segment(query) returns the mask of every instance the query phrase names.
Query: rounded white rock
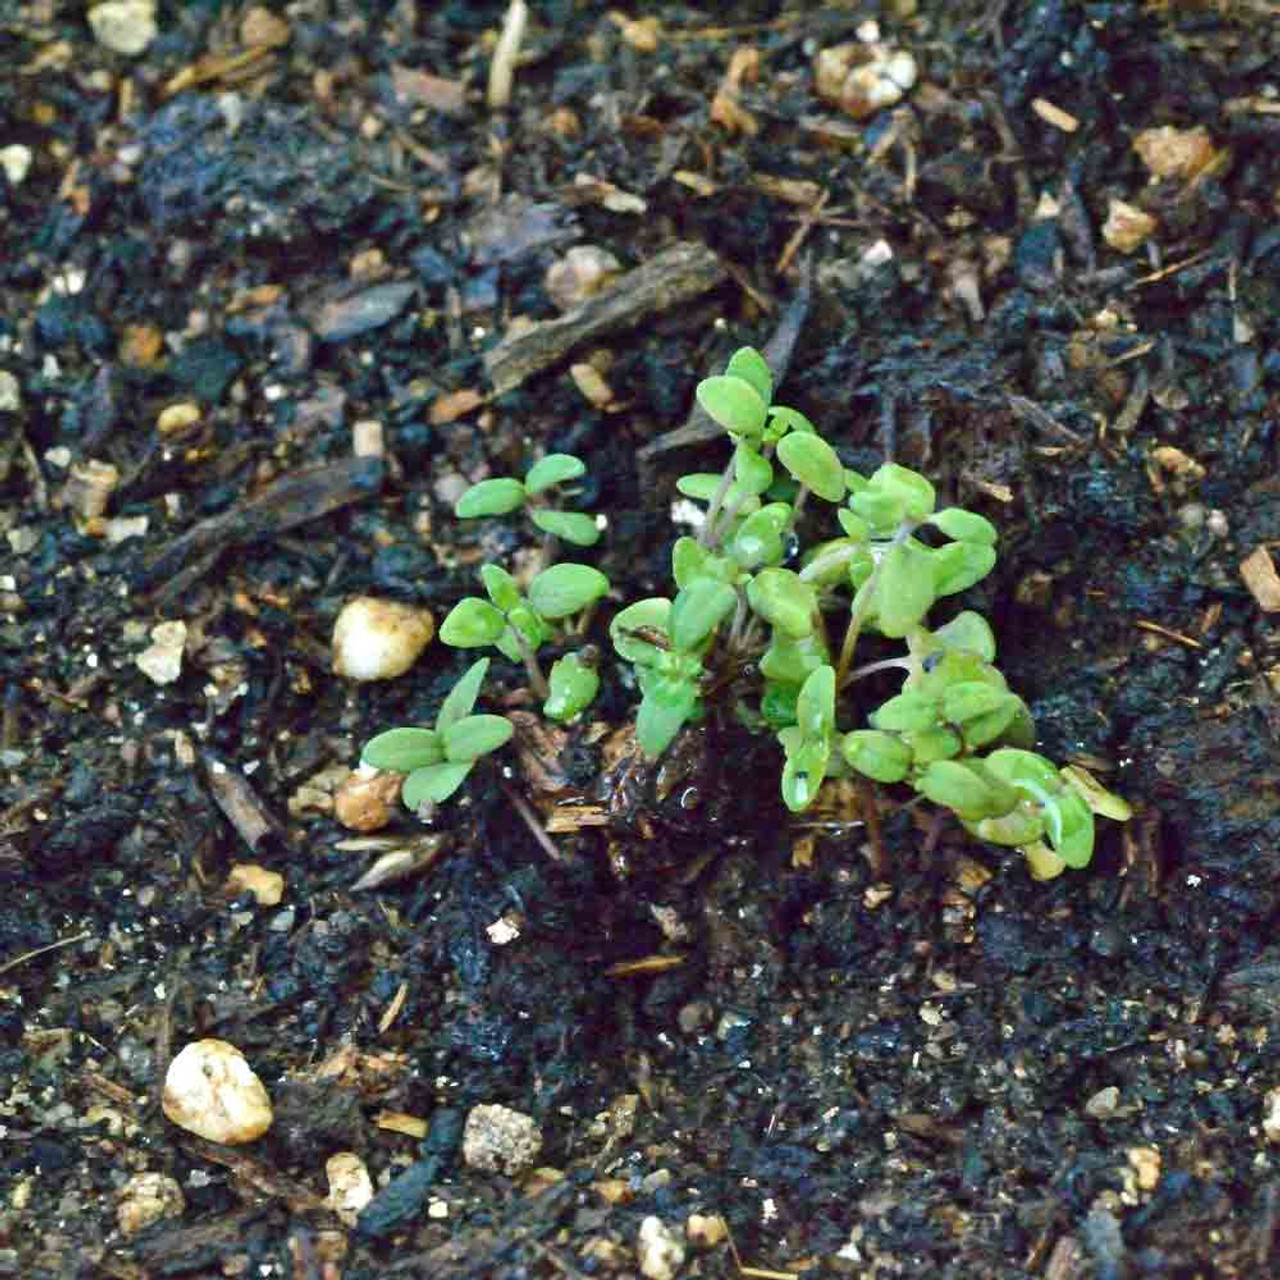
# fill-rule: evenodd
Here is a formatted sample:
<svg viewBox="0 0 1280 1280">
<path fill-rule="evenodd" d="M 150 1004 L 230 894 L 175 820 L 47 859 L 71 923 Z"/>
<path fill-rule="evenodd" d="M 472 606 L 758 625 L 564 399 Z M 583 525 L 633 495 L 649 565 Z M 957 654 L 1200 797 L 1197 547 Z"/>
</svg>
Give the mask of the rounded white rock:
<svg viewBox="0 0 1280 1280">
<path fill-rule="evenodd" d="M 273 1120 L 272 1106 L 266 1089 L 239 1049 L 228 1042 L 216 1039 L 206 1039 L 187 1044 L 173 1060 L 166 1075 L 162 1098 L 162 1108 L 167 1118 L 180 1127 L 201 1137 L 220 1144 L 239 1145 L 253 1142 L 268 1130 Z"/>
<path fill-rule="evenodd" d="M 369 597 L 357 597 L 346 604 L 336 620 L 333 637 L 333 668 L 336 675 L 361 682 L 390 679 L 405 673 L 420 655 L 434 634 L 434 621 L 429 611 L 401 603 Z"/>
</svg>

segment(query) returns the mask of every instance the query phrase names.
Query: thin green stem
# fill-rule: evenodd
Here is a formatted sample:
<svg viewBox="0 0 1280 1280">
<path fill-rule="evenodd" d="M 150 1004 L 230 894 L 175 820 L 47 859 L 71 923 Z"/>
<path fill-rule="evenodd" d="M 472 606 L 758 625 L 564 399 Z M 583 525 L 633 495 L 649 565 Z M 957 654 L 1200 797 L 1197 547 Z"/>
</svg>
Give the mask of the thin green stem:
<svg viewBox="0 0 1280 1280">
<path fill-rule="evenodd" d="M 709 505 L 703 525 L 698 537 L 698 544 L 706 549 L 712 549 L 714 545 L 713 537 L 720 512 L 733 481 L 734 463 L 731 457 L 721 476 L 719 484 Z"/>
<path fill-rule="evenodd" d="M 871 574 L 856 593 L 851 608 L 851 613 L 844 637 L 837 672 L 836 688 L 841 690 L 848 681 L 854 651 L 873 598 L 885 557 L 891 548 L 904 544 L 917 527 L 914 522 L 903 520 L 891 541 L 877 558 Z"/>
<path fill-rule="evenodd" d="M 521 655 L 529 679 L 530 685 L 537 697 L 545 701 L 550 693 L 549 685 L 542 671 L 535 652 L 528 640 L 518 628 L 508 622 L 508 628 Z"/>
</svg>

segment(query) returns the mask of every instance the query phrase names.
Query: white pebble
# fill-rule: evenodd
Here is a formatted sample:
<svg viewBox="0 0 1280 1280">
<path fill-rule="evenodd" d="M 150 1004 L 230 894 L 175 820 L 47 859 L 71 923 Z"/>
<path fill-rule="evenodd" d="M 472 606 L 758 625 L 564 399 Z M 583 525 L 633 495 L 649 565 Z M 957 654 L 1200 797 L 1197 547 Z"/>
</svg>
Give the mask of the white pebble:
<svg viewBox="0 0 1280 1280">
<path fill-rule="evenodd" d="M 347 1226 L 354 1226 L 359 1214 L 373 1199 L 374 1187 L 368 1170 L 360 1156 L 352 1152 L 340 1152 L 330 1157 L 326 1162 L 326 1173 L 329 1185 L 329 1192 L 326 1203 Z"/>
<path fill-rule="evenodd" d="M 205 1039 L 187 1045 L 173 1060 L 166 1075 L 161 1105 L 166 1117 L 181 1128 L 216 1143 L 239 1145 L 254 1141 L 267 1131 L 274 1119 L 268 1092 L 239 1049 L 227 1042 L 216 1039 Z"/>
<path fill-rule="evenodd" d="M 133 56 L 143 53 L 155 39 L 158 33 L 155 17 L 155 0 L 106 0 L 88 11 L 88 21 L 98 43 L 116 53 Z"/>
<path fill-rule="evenodd" d="M 171 684 L 180 677 L 187 631 L 186 624 L 181 621 L 159 623 L 151 630 L 152 644 L 135 659 L 136 664 L 152 682 L 161 685 Z"/>
<path fill-rule="evenodd" d="M 463 1156 L 467 1166 L 481 1171 L 501 1173 L 513 1178 L 532 1168 L 542 1147 L 542 1135 L 538 1124 L 532 1117 L 501 1105 L 477 1105 L 468 1114 L 463 1137 Z"/>
<path fill-rule="evenodd" d="M 117 1222 L 122 1235 L 129 1237 L 165 1218 L 180 1217 L 186 1207 L 184 1195 L 178 1182 L 168 1175 L 158 1172 L 143 1172 L 130 1177 L 118 1194 L 116 1209 Z"/>
<path fill-rule="evenodd" d="M 641 1273 L 650 1280 L 676 1280 L 684 1263 L 686 1255 L 685 1247 L 676 1234 L 657 1216 L 651 1215 L 642 1220 L 637 1239 L 637 1256 Z"/>
<path fill-rule="evenodd" d="M 428 611 L 397 602 L 359 596 L 344 607 L 336 620 L 333 637 L 333 668 L 336 675 L 358 681 L 369 681 L 390 679 L 407 672 L 434 635 L 434 621 Z"/>
</svg>

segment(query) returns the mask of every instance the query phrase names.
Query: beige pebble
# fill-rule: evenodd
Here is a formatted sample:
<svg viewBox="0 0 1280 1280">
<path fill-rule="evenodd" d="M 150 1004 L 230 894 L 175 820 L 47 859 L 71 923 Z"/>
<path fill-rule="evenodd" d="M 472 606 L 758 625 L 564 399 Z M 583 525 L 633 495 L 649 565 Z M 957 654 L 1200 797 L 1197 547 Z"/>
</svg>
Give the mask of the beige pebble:
<svg viewBox="0 0 1280 1280">
<path fill-rule="evenodd" d="M 333 668 L 336 675 L 361 682 L 388 679 L 401 675 L 411 667 L 434 635 L 434 620 L 427 610 L 396 602 L 369 597 L 356 597 L 343 608 L 335 624 L 333 639 Z"/>
<path fill-rule="evenodd" d="M 262 906 L 274 906 L 279 904 L 283 897 L 285 882 L 283 875 L 256 864 L 238 864 L 233 866 L 227 878 L 225 888 L 229 897 L 240 897 L 247 892 Z"/>
<path fill-rule="evenodd" d="M 1155 218 L 1135 206 L 1113 198 L 1109 202 L 1107 218 L 1102 229 L 1103 237 L 1107 244 L 1121 252 L 1130 253 L 1142 246 L 1155 232 L 1157 224 Z"/>
<path fill-rule="evenodd" d="M 144 52 L 158 35 L 154 0 L 107 0 L 89 9 L 88 22 L 98 43 L 111 51 L 128 56 L 135 56 Z"/>
<path fill-rule="evenodd" d="M 163 1219 L 181 1216 L 186 1207 L 184 1195 L 178 1182 L 168 1175 L 158 1172 L 143 1172 L 131 1176 L 118 1193 L 116 1208 L 117 1223 L 122 1235 L 129 1237 Z"/>
<path fill-rule="evenodd" d="M 537 1123 L 532 1117 L 499 1104 L 476 1106 L 469 1112 L 463 1133 L 463 1155 L 468 1168 L 515 1177 L 533 1167 L 542 1147 L 542 1133 Z"/>
<path fill-rule="evenodd" d="M 379 830 L 387 825 L 396 813 L 404 778 L 403 774 L 391 772 L 366 772 L 363 767 L 352 772 L 333 794 L 333 809 L 338 822 L 349 830 L 366 833 Z"/>
<path fill-rule="evenodd" d="M 216 1143 L 238 1145 L 252 1142 L 264 1134 L 272 1123 L 273 1114 L 269 1095 L 240 1050 L 228 1042 L 217 1039 L 205 1039 L 188 1044 L 173 1060 L 166 1075 L 162 1097 L 162 1108 L 167 1118 L 180 1128 Z"/>
<path fill-rule="evenodd" d="M 719 1215 L 706 1215 L 695 1213 L 689 1215 L 686 1224 L 686 1238 L 698 1248 L 707 1249 L 716 1248 L 727 1236 L 727 1227 L 723 1218 Z"/>
<path fill-rule="evenodd" d="M 678 1236 L 657 1216 L 651 1215 L 642 1220 L 637 1239 L 636 1252 L 641 1273 L 650 1280 L 677 1280 L 685 1261 L 687 1251 Z"/>
<path fill-rule="evenodd" d="M 864 119 L 900 101 L 917 82 L 919 71 L 915 57 L 909 51 L 880 43 L 849 42 L 821 50 L 815 60 L 815 85 L 818 96 L 856 119 Z"/>
<path fill-rule="evenodd" d="M 347 1226 L 354 1226 L 359 1214 L 373 1199 L 374 1189 L 368 1169 L 359 1155 L 352 1152 L 341 1152 L 329 1157 L 325 1165 L 329 1188 L 326 1203 Z"/>
<path fill-rule="evenodd" d="M 1272 1143 L 1280 1143 L 1280 1086 L 1267 1091 L 1264 1101 L 1264 1112 L 1262 1122 L 1263 1131 L 1268 1141 Z"/>
<path fill-rule="evenodd" d="M 178 679 L 181 673 L 187 630 L 185 621 L 159 623 L 151 629 L 152 644 L 136 657 L 135 663 L 152 682 L 159 685 L 171 684 Z"/>
</svg>

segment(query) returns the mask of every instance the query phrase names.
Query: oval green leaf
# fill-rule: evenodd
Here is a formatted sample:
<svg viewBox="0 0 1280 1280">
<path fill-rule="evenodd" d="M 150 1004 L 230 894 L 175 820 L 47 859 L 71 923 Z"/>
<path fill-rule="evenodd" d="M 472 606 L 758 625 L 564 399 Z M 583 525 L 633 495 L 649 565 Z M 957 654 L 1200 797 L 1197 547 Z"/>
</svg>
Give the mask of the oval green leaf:
<svg viewBox="0 0 1280 1280">
<path fill-rule="evenodd" d="M 873 780 L 884 783 L 898 783 L 906 777 L 912 765 L 912 752 L 903 740 L 890 733 L 873 730 L 857 730 L 846 734 L 841 743 L 842 753 L 851 767 Z"/>
<path fill-rule="evenodd" d="M 794 639 L 810 635 L 815 629 L 816 595 L 812 587 L 791 570 L 773 567 L 761 570 L 748 585 L 748 599 L 753 610 L 767 621 Z"/>
<path fill-rule="evenodd" d="M 609 581 L 600 571 L 590 566 L 572 563 L 563 563 L 551 567 L 536 575 L 529 585 L 528 599 L 535 611 L 544 618 L 559 619 L 579 612 L 605 595 L 609 589 Z"/>
<path fill-rule="evenodd" d="M 543 705 L 544 716 L 563 723 L 570 721 L 592 703 L 599 689 L 600 677 L 595 667 L 583 661 L 578 654 L 568 654 L 557 660 L 552 666 L 548 680 L 550 693 Z"/>
<path fill-rule="evenodd" d="M 793 478 L 826 501 L 837 503 L 843 500 L 846 490 L 843 466 L 833 448 L 818 435 L 805 432 L 793 432 L 782 438 L 777 447 L 777 457 Z"/>
<path fill-rule="evenodd" d="M 955 540 L 994 546 L 998 536 L 995 526 L 983 516 L 958 508 L 947 508 L 933 515 L 929 522 L 951 538 Z"/>
<path fill-rule="evenodd" d="M 759 352 L 751 347 L 744 347 L 736 351 L 729 361 L 725 371 L 726 375 L 739 378 L 750 384 L 764 403 L 768 404 L 772 398 L 773 384 L 772 374 L 767 363 Z"/>
<path fill-rule="evenodd" d="M 440 763 L 417 770 L 406 779 L 402 791 L 402 801 L 409 810 L 416 811 L 424 803 L 438 804 L 452 796 L 462 784 L 474 766 L 474 761 Z"/>
<path fill-rule="evenodd" d="M 678 594 L 671 607 L 668 631 L 674 647 L 678 652 L 688 653 L 697 650 L 723 620 L 734 610 L 738 599 L 737 592 L 725 583 L 709 578 L 697 578 Z"/>
<path fill-rule="evenodd" d="M 577 546 L 587 547 L 595 545 L 602 535 L 594 517 L 586 513 L 539 509 L 529 511 L 530 520 L 542 531 Z"/>
<path fill-rule="evenodd" d="M 767 415 L 767 404 L 752 383 L 739 376 L 720 375 L 705 379 L 698 384 L 695 392 L 698 402 L 713 420 L 733 435 L 750 439 L 760 437 Z"/>
<path fill-rule="evenodd" d="M 902 638 L 920 623 L 935 600 L 935 583 L 930 550 L 916 544 L 894 544 L 884 555 L 875 589 L 876 625 L 883 634 L 892 638 Z"/>
<path fill-rule="evenodd" d="M 451 724 L 444 732 L 443 739 L 446 759 L 452 763 L 472 761 L 500 747 L 509 741 L 514 731 L 512 723 L 504 716 L 480 714 L 466 716 Z"/>
<path fill-rule="evenodd" d="M 411 774 L 416 769 L 437 763 L 443 759 L 443 749 L 439 735 L 435 730 L 407 727 L 386 731 L 377 735 L 366 744 L 361 756 L 362 763 L 378 769 Z"/>
<path fill-rule="evenodd" d="M 482 647 L 496 642 L 506 629 L 506 620 L 502 612 L 488 602 L 477 597 L 468 597 L 458 602 L 443 621 L 439 634 L 442 642 L 453 647 L 464 648 Z"/>
<path fill-rule="evenodd" d="M 934 578 L 933 589 L 939 597 L 964 591 L 987 575 L 995 565 L 996 555 L 994 547 L 973 542 L 952 542 L 930 551 Z"/>
<path fill-rule="evenodd" d="M 551 486 L 581 477 L 586 471 L 585 463 L 579 458 L 573 455 L 560 453 L 552 453 L 543 458 L 532 467 L 525 477 L 524 486 L 527 493 L 532 494 L 541 493 Z"/>
<path fill-rule="evenodd" d="M 494 478 L 479 482 L 464 493 L 455 505 L 455 515 L 465 519 L 505 515 L 524 505 L 526 497 L 525 487 L 520 481 L 510 478 Z"/>
<path fill-rule="evenodd" d="M 471 714 L 491 660 L 486 657 L 475 662 L 455 684 L 444 700 L 436 719 L 436 730 L 442 732 L 461 719 Z"/>
</svg>

